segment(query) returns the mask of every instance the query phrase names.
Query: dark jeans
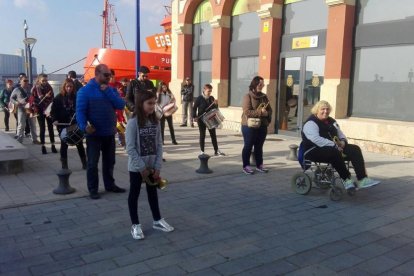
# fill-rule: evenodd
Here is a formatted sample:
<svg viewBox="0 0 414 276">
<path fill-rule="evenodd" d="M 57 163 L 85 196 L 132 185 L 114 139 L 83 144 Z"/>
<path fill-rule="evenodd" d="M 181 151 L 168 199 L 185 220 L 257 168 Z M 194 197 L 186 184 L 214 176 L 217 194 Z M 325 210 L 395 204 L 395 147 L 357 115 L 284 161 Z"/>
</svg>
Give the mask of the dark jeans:
<svg viewBox="0 0 414 276">
<path fill-rule="evenodd" d="M 346 166 L 345 161 L 351 161 L 352 165 L 353 166 L 358 180 L 360 180 L 367 176 L 365 166 L 364 159 L 360 148 L 356 145 L 351 144 L 347 144 L 342 152 L 347 156 L 343 158 L 341 153 L 337 149 L 333 147 L 318 147 L 312 150 L 306 154 L 305 158 L 315 162 L 319 162 L 330 163 L 338 173 L 343 180 L 350 178 L 351 175 L 349 171 Z"/>
<path fill-rule="evenodd" d="M 205 142 L 206 130 L 207 128 L 203 121 L 200 118 L 197 122 L 198 124 L 199 132 L 200 136 L 199 141 L 201 151 L 204 152 L 205 146 Z M 216 134 L 216 129 L 214 128 L 212 129 L 208 129 L 212 142 L 215 153 L 217 153 L 218 149 L 218 146 Z"/>
<path fill-rule="evenodd" d="M 160 121 L 161 128 L 162 140 L 164 143 L 164 134 L 165 124 L 165 120 L 167 120 L 168 126 L 169 128 L 172 141 L 176 141 L 175 136 L 173 125 L 172 116 L 168 116 L 168 117 L 163 116 Z"/>
<path fill-rule="evenodd" d="M 66 143 L 61 139 L 60 155 L 61 159 L 67 159 L 68 144 Z M 76 145 L 78 152 L 80 158 L 82 159 L 86 158 L 86 154 L 85 149 L 83 143 L 83 141 L 80 142 L 80 143 Z M 58 128 L 59 138 L 63 128 Z"/>
<path fill-rule="evenodd" d="M 262 126 L 259 128 L 249 128 L 248 126 L 242 125 L 242 131 L 244 142 L 244 146 L 242 152 L 243 168 L 250 165 L 250 154 L 254 145 L 254 152 L 256 164 L 257 167 L 263 165 L 263 146 L 266 139 L 267 133 L 267 126 Z"/>
<path fill-rule="evenodd" d="M 129 212 L 132 224 L 139 224 L 138 211 L 138 200 L 140 193 L 142 181 L 142 177 L 140 173 L 136 172 L 129 171 L 130 179 L 130 187 L 128 199 L 128 204 Z M 147 195 L 153 218 L 154 221 L 157 221 L 161 219 L 158 200 L 157 187 L 146 184 Z"/>
<path fill-rule="evenodd" d="M 9 129 L 9 124 L 10 112 L 8 110 L 4 109 L 3 112 L 4 110 L 4 123 L 6 131 L 10 130 Z"/>
<path fill-rule="evenodd" d="M 98 164 L 100 156 L 100 152 L 102 151 L 102 173 L 105 189 L 111 189 L 115 185 L 115 181 L 113 177 L 113 173 L 115 162 L 115 138 L 113 134 L 109 136 L 86 136 L 87 154 L 88 159 L 87 162 L 87 183 L 88 189 L 90 193 L 97 193 L 99 184 L 98 168 Z"/>
<path fill-rule="evenodd" d="M 47 125 L 49 136 L 50 141 L 53 145 L 55 143 L 54 134 L 53 122 L 52 118 L 48 117 L 47 117 L 42 113 L 44 112 L 39 112 L 39 114 L 37 118 L 39 126 L 40 132 L 40 141 L 43 146 L 45 143 L 45 134 L 46 122 L 47 124 Z"/>
</svg>

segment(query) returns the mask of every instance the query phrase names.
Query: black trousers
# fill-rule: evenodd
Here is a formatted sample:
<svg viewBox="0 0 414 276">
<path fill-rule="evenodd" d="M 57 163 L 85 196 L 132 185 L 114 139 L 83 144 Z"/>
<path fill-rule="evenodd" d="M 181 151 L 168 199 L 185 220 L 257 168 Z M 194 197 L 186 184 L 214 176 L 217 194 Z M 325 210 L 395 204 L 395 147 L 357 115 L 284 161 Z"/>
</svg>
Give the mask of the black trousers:
<svg viewBox="0 0 414 276">
<path fill-rule="evenodd" d="M 164 137 L 165 121 L 167 121 L 170 132 L 171 137 L 172 141 L 176 141 L 175 136 L 175 134 L 173 126 L 172 116 L 168 116 L 168 117 L 163 116 L 160 120 L 161 129 L 162 139 L 163 143 L 164 141 Z"/>
<path fill-rule="evenodd" d="M 9 124 L 10 112 L 8 110 L 4 109 L 3 112 L 4 110 L 4 122 L 5 128 L 8 132 L 9 128 Z"/>
<path fill-rule="evenodd" d="M 312 150 L 306 154 L 305 158 L 315 162 L 319 162 L 330 163 L 338 173 L 343 180 L 350 178 L 350 173 L 346 166 L 345 161 L 351 161 L 352 165 L 353 166 L 358 180 L 360 180 L 367 176 L 365 166 L 364 159 L 360 147 L 356 145 L 351 144 L 347 144 L 342 152 L 346 155 L 345 159 L 342 155 L 340 151 L 333 147 L 318 147 Z"/>
<path fill-rule="evenodd" d="M 130 187 L 128 199 L 128 204 L 129 212 L 132 224 L 139 224 L 138 211 L 138 200 L 140 193 L 142 181 L 142 177 L 140 173 L 136 172 L 129 171 L 130 179 Z M 158 200 L 157 187 L 146 184 L 146 188 L 147 192 L 148 200 L 152 214 L 153 220 L 157 221 L 161 219 Z"/>
<path fill-rule="evenodd" d="M 207 128 L 203 121 L 200 119 L 199 118 L 197 122 L 198 124 L 199 132 L 200 136 L 199 141 L 201 151 L 204 152 L 205 147 L 205 143 L 206 131 Z M 218 151 L 218 146 L 216 134 L 216 129 L 214 128 L 212 129 L 208 129 L 212 142 L 215 153 Z"/>
<path fill-rule="evenodd" d="M 40 141 L 43 146 L 45 143 L 45 133 L 46 123 L 47 125 L 49 136 L 50 141 L 53 145 L 55 143 L 54 134 L 53 122 L 51 118 L 44 115 L 43 112 L 39 112 L 39 114 L 37 118 L 39 126 L 40 132 Z"/>
</svg>

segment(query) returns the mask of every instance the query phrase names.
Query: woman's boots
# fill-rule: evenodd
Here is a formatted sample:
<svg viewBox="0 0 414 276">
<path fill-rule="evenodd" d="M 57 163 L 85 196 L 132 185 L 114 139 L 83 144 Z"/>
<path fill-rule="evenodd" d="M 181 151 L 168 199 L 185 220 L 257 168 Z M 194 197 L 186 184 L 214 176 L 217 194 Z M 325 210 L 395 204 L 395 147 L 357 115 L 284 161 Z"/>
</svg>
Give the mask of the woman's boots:
<svg viewBox="0 0 414 276">
<path fill-rule="evenodd" d="M 66 158 L 61 158 L 60 160 L 62 164 L 62 169 L 68 169 L 68 162 L 67 158 L 65 159 Z M 81 157 L 82 167 L 83 170 L 86 170 L 87 168 L 87 162 L 86 157 Z"/>
<path fill-rule="evenodd" d="M 67 158 L 62 158 L 60 159 L 62 164 L 62 169 L 68 169 L 68 162 Z"/>
<path fill-rule="evenodd" d="M 87 168 L 87 162 L 86 157 L 81 157 L 82 167 L 83 170 L 86 170 Z"/>
</svg>

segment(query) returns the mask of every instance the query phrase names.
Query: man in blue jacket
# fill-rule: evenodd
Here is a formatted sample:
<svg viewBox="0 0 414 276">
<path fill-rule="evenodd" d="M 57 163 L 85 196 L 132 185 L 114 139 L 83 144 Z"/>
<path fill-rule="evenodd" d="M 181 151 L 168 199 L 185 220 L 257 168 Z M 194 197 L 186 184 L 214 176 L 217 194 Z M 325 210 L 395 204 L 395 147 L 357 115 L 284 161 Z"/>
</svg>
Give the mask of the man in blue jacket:
<svg viewBox="0 0 414 276">
<path fill-rule="evenodd" d="M 77 92 L 76 109 L 76 120 L 80 129 L 86 133 L 87 157 L 87 184 L 91 199 L 99 199 L 98 188 L 99 184 L 98 169 L 98 164 L 101 150 L 102 152 L 102 173 L 105 189 L 107 192 L 122 193 L 126 190 L 117 186 L 113 177 L 113 172 L 115 161 L 115 145 L 116 119 L 115 110 L 120 109 L 124 109 L 125 103 L 116 90 L 108 85 L 111 77 L 110 70 L 106 64 L 101 64 L 95 67 L 95 78 L 91 79 L 88 83 Z"/>
</svg>

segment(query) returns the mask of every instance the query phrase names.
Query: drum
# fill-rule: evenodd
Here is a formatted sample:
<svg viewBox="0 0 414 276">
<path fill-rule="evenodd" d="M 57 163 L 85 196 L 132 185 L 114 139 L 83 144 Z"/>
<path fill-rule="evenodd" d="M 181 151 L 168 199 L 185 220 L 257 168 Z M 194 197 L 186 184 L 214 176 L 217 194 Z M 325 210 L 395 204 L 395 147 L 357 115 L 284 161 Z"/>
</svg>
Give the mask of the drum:
<svg viewBox="0 0 414 276">
<path fill-rule="evenodd" d="M 61 134 L 60 132 L 60 137 L 62 141 L 69 145 L 73 146 L 78 144 L 81 143 L 84 137 L 84 133 L 80 130 L 77 124 L 74 124 L 62 130 Z"/>
<path fill-rule="evenodd" d="M 175 113 L 178 109 L 177 105 L 175 103 L 171 103 L 166 105 L 162 108 L 163 112 L 163 115 L 167 117 L 170 116 Z"/>
<path fill-rule="evenodd" d="M 163 112 L 162 108 L 158 105 L 155 106 L 155 111 L 156 117 L 160 120 L 163 116 Z"/>
<path fill-rule="evenodd" d="M 212 109 L 204 114 L 201 119 L 207 127 L 209 129 L 217 128 L 221 128 L 221 125 L 224 120 L 224 116 L 222 114 L 219 110 L 220 109 Z"/>
</svg>

